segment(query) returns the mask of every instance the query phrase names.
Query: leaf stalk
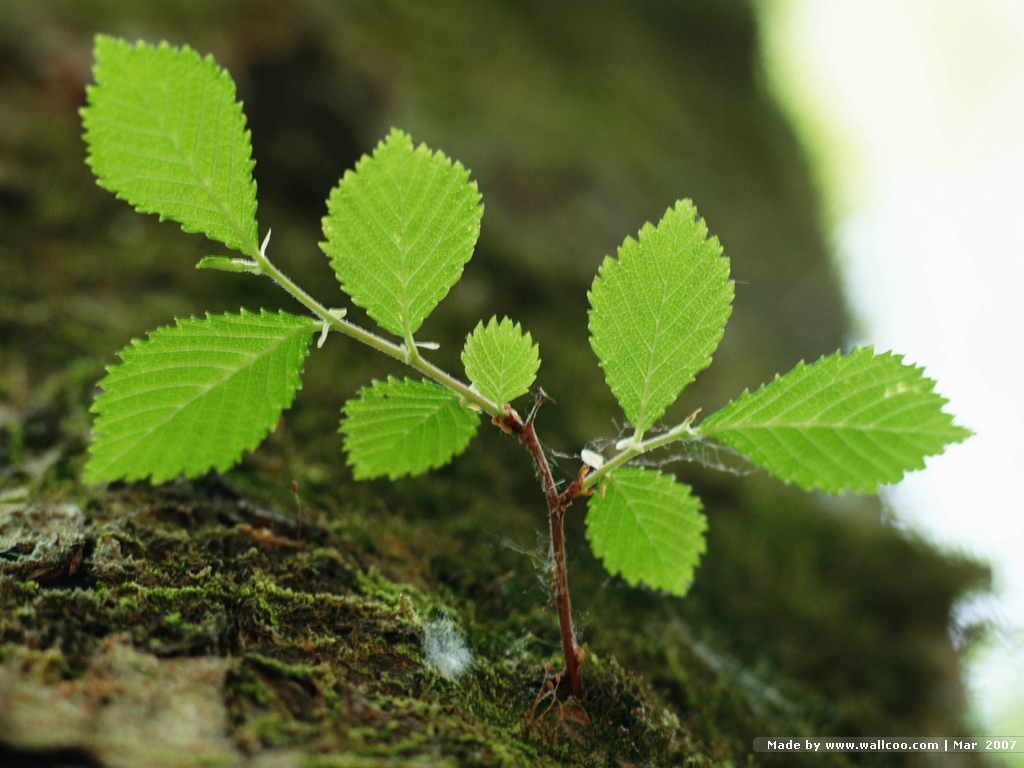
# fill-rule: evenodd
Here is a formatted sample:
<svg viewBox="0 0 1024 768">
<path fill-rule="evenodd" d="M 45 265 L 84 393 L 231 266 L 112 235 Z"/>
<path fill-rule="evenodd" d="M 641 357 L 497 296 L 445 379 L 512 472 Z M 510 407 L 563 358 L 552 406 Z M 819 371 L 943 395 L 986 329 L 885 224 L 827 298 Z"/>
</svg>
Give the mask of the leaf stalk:
<svg viewBox="0 0 1024 768">
<path fill-rule="evenodd" d="M 600 482 L 614 470 L 624 465 L 637 456 L 676 441 L 683 441 L 695 439 L 701 436 L 699 430 L 692 427 L 692 421 L 696 414 L 696 411 L 683 422 L 664 433 L 655 437 L 638 442 L 633 440 L 625 441 L 619 453 L 605 462 L 602 466 L 587 474 L 580 483 L 580 490 L 585 491 L 592 488 Z"/>
<path fill-rule="evenodd" d="M 487 398 L 465 383 L 423 358 L 415 345 L 396 344 L 356 324 L 344 319 L 338 311 L 329 309 L 320 303 L 295 283 L 283 272 L 272 263 L 265 253 L 266 239 L 262 248 L 256 248 L 254 243 L 250 244 L 249 252 L 264 274 L 319 318 L 324 326 L 332 328 L 373 348 L 413 368 L 439 384 L 459 394 L 465 403 L 472 404 L 493 417 L 501 418 L 504 414 L 500 405 Z"/>
</svg>

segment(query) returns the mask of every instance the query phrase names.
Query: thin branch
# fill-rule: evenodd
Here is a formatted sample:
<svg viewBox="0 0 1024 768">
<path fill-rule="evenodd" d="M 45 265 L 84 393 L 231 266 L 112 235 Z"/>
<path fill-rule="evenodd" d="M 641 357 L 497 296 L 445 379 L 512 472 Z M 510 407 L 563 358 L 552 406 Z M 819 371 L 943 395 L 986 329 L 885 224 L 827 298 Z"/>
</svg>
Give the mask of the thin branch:
<svg viewBox="0 0 1024 768">
<path fill-rule="evenodd" d="M 559 494 L 548 462 L 534 428 L 534 421 L 539 407 L 547 399 L 541 390 L 538 398 L 525 423 L 509 405 L 505 405 L 506 413 L 504 419 L 494 421 L 504 430 L 515 434 L 530 454 L 539 475 L 548 506 L 552 554 L 554 562 L 553 571 L 553 593 L 557 610 L 564 661 L 571 694 L 578 699 L 581 695 L 580 670 L 584 651 L 576 644 L 571 614 L 564 532 L 564 518 L 566 510 L 580 490 L 575 482 L 565 493 Z"/>
<path fill-rule="evenodd" d="M 459 394 L 465 403 L 474 405 L 493 417 L 498 417 L 503 413 L 500 405 L 485 397 L 470 386 L 424 359 L 416 348 L 394 343 L 334 314 L 301 288 L 271 262 L 261 249 L 253 248 L 250 253 L 264 274 L 323 321 L 326 325 L 408 365 L 440 384 Z"/>
<path fill-rule="evenodd" d="M 531 455 L 539 475 L 548 506 L 552 553 L 554 561 L 553 573 L 554 591 L 567 678 L 572 696 L 579 698 L 581 694 L 579 669 L 583 658 L 583 649 L 576 645 L 571 615 L 564 533 L 564 515 L 576 496 L 590 492 L 582 487 L 583 473 L 560 495 L 551 470 L 534 428 L 534 421 L 540 406 L 548 399 L 543 390 L 538 390 L 538 397 L 525 421 L 507 404 L 499 406 L 469 386 L 422 358 L 409 336 L 406 345 L 395 344 L 332 313 L 297 285 L 271 262 L 262 248 L 252 247 L 251 253 L 261 271 L 331 327 L 401 361 L 462 396 L 464 402 L 475 405 L 492 416 L 492 422 L 506 432 L 515 434 Z"/>
</svg>

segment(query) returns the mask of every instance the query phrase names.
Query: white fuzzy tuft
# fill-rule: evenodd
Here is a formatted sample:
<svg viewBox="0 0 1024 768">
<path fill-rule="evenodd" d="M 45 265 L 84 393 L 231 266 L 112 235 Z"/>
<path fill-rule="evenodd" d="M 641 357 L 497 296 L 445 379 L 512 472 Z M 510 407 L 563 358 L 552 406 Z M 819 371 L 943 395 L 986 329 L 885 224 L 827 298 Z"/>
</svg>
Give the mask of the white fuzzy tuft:
<svg viewBox="0 0 1024 768">
<path fill-rule="evenodd" d="M 445 677 L 456 680 L 462 677 L 473 664 L 472 655 L 460 630 L 448 616 L 443 617 L 427 623 L 423 625 L 423 649 L 425 663 Z"/>
</svg>

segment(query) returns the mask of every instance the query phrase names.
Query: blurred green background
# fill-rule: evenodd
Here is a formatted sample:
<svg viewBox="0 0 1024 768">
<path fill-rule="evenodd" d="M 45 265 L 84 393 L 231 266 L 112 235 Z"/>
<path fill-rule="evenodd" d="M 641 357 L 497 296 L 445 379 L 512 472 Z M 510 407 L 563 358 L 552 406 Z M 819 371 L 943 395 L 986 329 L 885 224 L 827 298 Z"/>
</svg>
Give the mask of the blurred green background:
<svg viewBox="0 0 1024 768">
<path fill-rule="evenodd" d="M 819 215 L 822 208 L 803 150 L 765 85 L 754 9 L 741 0 L 541 2 L 188 2 L 26 1 L 0 6 L 0 412 L 2 420 L 0 500 L 76 498 L 95 382 L 127 342 L 177 316 L 260 307 L 295 309 L 268 281 L 192 269 L 213 248 L 201 239 L 137 214 L 95 185 L 86 166 L 78 113 L 90 75 L 92 37 L 96 32 L 193 46 L 232 72 L 252 131 L 261 233 L 273 228 L 273 260 L 326 305 L 336 306 L 336 281 L 317 245 L 327 194 L 338 178 L 394 126 L 465 164 L 479 184 L 485 206 L 480 243 L 464 277 L 419 334 L 442 345 L 432 359 L 456 372 L 463 338 L 480 318 L 507 314 L 531 332 L 543 359 L 538 381 L 555 401 L 542 410 L 538 428 L 568 477 L 579 464 L 572 456 L 596 438 L 614 438 L 621 419 L 586 340 L 586 293 L 600 260 L 681 197 L 690 197 L 729 256 L 737 286 L 733 314 L 713 364 L 668 414 L 669 423 L 699 406 L 709 413 L 746 388 L 842 346 L 848 320 Z M 587 646 L 643 673 L 671 708 L 690 713 L 680 647 L 729 684 L 764 722 L 809 724 L 822 733 L 897 735 L 958 732 L 964 727 L 960 655 L 948 632 L 951 607 L 965 595 L 988 586 L 985 568 L 942 554 L 892 527 L 873 498 L 804 495 L 755 473 L 729 473 L 682 460 L 670 466 L 705 499 L 710 545 L 690 597 L 668 600 L 608 578 L 586 549 L 581 510 L 568 520 L 574 600 Z M 350 342 L 335 337 L 310 357 L 297 404 L 277 434 L 227 480 L 288 510 L 290 478 L 298 478 L 310 505 L 329 512 L 372 496 L 392 515 L 429 529 L 438 540 L 421 567 L 459 595 L 462 568 L 483 567 L 476 580 L 511 569 L 514 600 L 542 603 L 529 553 L 543 548 L 544 508 L 528 463 L 511 442 L 487 433 L 452 467 L 421 480 L 355 485 L 344 467 L 336 427 L 339 406 L 357 387 L 399 369 Z"/>
</svg>

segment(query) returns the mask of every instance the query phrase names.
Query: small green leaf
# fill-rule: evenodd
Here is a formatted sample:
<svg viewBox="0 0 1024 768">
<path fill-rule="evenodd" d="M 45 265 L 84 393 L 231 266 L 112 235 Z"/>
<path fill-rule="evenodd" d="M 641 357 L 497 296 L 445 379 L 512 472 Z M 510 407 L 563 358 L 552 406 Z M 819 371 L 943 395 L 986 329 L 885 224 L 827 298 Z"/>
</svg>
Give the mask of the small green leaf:
<svg viewBox="0 0 1024 768">
<path fill-rule="evenodd" d="M 485 327 L 481 321 L 468 337 L 461 357 L 468 377 L 482 395 L 497 403 L 508 403 L 527 392 L 535 379 L 540 363 L 537 345 L 533 344 L 529 333 L 524 334 L 519 324 L 506 317 L 499 323 L 494 316 Z"/>
<path fill-rule="evenodd" d="M 946 445 L 962 441 L 973 433 L 952 423 L 954 418 L 941 410 L 947 401 L 932 390 L 936 382 L 923 376 L 923 369 L 902 362 L 902 357 L 888 353 L 875 354 L 872 347 L 856 348 L 848 355 L 834 354 L 806 367 L 802 361 L 790 372 L 751 394 L 748 390 L 724 408 L 708 417 L 699 427 L 699 432 L 727 443 L 782 480 L 795 483 L 807 490 L 817 488 L 833 494 L 845 489 L 872 494 L 882 484 L 898 482 L 908 470 L 924 468 L 924 457 L 941 453 Z"/>
<path fill-rule="evenodd" d="M 411 137 L 394 128 L 369 157 L 364 156 L 353 171 L 348 171 L 330 194 L 323 230 L 327 240 L 320 246 L 329 257 L 342 287 L 382 328 L 408 340 L 461 276 L 463 266 L 471 256 L 479 234 L 482 207 L 476 185 L 460 163 L 453 163 L 441 152 L 433 153 L 423 144 L 414 149 Z"/>
<path fill-rule="evenodd" d="M 618 251 L 618 260 L 606 256 L 589 294 L 591 344 L 604 370 L 609 385 L 634 429 L 641 434 L 651 427 L 700 371 L 709 365 L 731 311 L 733 285 L 729 278 L 729 265 L 716 238 L 707 238 L 707 228 L 690 201 L 684 199 L 668 210 L 656 228 L 649 223 L 641 229 L 638 241 L 628 237 Z"/>
<path fill-rule="evenodd" d="M 389 376 L 387 383 L 374 381 L 371 387 L 363 387 L 356 397 L 346 402 L 339 431 L 346 435 L 344 443 L 355 479 L 366 479 L 387 475 L 391 480 L 406 475 L 416 475 L 444 465 L 465 449 L 477 430 L 479 418 L 476 413 L 462 406 L 456 393 L 427 381 L 400 380 Z"/>
<path fill-rule="evenodd" d="M 99 34 L 95 42 L 95 84 L 87 87 L 87 105 L 82 111 L 88 160 L 101 185 L 141 211 L 179 222 L 186 232 L 201 232 L 237 251 L 250 252 L 257 246 L 256 187 L 253 178 L 250 139 L 230 75 L 209 56 L 202 58 L 191 48 L 176 49 L 164 42 L 155 48 L 142 42 L 135 44 Z"/>
<path fill-rule="evenodd" d="M 692 495 L 690 487 L 656 471 L 642 468 L 623 468 L 612 472 L 602 490 L 589 496 L 586 534 L 596 555 L 603 560 L 605 568 L 614 575 L 620 575 L 632 587 L 641 581 L 651 587 L 682 596 L 688 591 L 701 554 L 705 551 L 704 533 L 707 525 L 699 499 Z"/>
<path fill-rule="evenodd" d="M 104 391 L 94 402 L 94 439 L 84 475 L 88 483 L 123 478 L 133 480 L 152 476 L 153 482 L 163 482 L 182 473 L 192 478 L 213 468 L 222 472 L 238 462 L 243 452 L 255 448 L 276 425 L 283 410 L 289 407 L 300 384 L 300 375 L 316 321 L 284 313 L 258 315 L 242 310 L 241 314 L 208 315 L 205 319 L 180 319 L 175 327 L 158 328 L 144 341 L 136 340 L 121 352 L 122 364 L 110 367 L 100 385 Z"/>
</svg>

